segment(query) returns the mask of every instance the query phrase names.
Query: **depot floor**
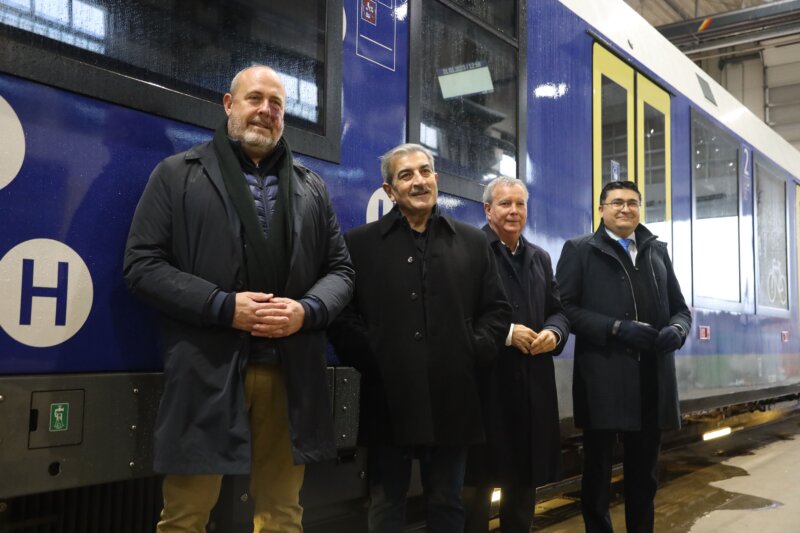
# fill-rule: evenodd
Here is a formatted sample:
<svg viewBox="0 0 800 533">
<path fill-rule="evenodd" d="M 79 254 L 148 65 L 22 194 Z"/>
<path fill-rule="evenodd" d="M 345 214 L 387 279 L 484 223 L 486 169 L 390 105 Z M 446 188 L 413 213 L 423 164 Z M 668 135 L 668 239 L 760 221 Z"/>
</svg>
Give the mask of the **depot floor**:
<svg viewBox="0 0 800 533">
<path fill-rule="evenodd" d="M 762 427 L 739 431 L 726 438 L 692 445 L 662 455 L 662 483 L 656 499 L 656 515 L 655 532 L 660 533 L 800 533 L 800 437 L 800 415 L 794 415 Z M 579 511 L 579 494 L 573 493 L 537 504 L 534 531 L 549 533 L 576 533 L 584 531 Z M 616 532 L 624 532 L 624 504 L 621 497 L 610 509 Z M 620 479 L 615 484 L 621 486 Z"/>
</svg>

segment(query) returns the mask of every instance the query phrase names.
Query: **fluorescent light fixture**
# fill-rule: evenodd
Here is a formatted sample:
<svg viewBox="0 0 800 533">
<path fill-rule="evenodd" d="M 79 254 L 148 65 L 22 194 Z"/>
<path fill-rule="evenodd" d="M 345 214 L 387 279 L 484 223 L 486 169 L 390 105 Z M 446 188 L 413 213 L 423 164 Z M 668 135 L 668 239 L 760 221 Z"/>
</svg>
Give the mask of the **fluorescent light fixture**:
<svg viewBox="0 0 800 533">
<path fill-rule="evenodd" d="M 495 503 L 500 501 L 502 496 L 501 489 L 497 488 L 495 488 L 492 493 L 491 498 L 491 503 Z"/>
<path fill-rule="evenodd" d="M 446 99 L 476 94 L 482 94 L 494 92 L 494 88 L 489 68 L 484 62 L 475 62 L 467 64 L 438 70 L 438 79 L 443 98 Z"/>
<path fill-rule="evenodd" d="M 563 96 L 567 93 L 568 89 L 567 85 L 564 83 L 546 83 L 537 86 L 534 90 L 533 93 L 536 98 L 548 98 L 557 99 Z"/>
<path fill-rule="evenodd" d="M 506 154 L 502 154 L 501 158 L 499 162 L 499 173 L 504 176 L 511 177 L 516 177 L 517 171 L 517 164 L 515 159 L 511 157 Z"/>
<path fill-rule="evenodd" d="M 424 123 L 420 122 L 420 143 L 434 151 L 438 150 L 439 146 L 438 143 L 439 131 L 434 127 L 428 125 Z"/>
<path fill-rule="evenodd" d="M 730 435 L 732 431 L 731 427 L 722 427 L 724 428 L 719 428 L 715 430 L 707 432 L 703 434 L 703 440 L 706 441 Z"/>
</svg>

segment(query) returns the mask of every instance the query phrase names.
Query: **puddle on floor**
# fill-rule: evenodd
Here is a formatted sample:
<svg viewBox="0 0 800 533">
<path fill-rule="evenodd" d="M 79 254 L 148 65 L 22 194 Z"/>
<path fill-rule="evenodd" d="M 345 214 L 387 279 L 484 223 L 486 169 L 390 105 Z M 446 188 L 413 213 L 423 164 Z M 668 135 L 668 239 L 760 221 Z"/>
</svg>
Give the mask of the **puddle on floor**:
<svg viewBox="0 0 800 533">
<path fill-rule="evenodd" d="M 747 471 L 739 467 L 723 463 L 731 458 L 754 454 L 765 443 L 760 439 L 744 439 L 740 442 L 729 441 L 719 445 L 706 444 L 701 446 L 702 450 L 689 448 L 684 450 L 665 453 L 660 460 L 661 484 L 655 500 L 655 530 L 661 533 L 687 533 L 700 518 L 716 510 L 748 510 L 752 511 L 773 509 L 782 506 L 781 502 L 747 494 L 732 492 L 712 486 L 716 482 L 749 475 Z M 534 530 L 546 533 L 560 533 L 583 532 L 583 525 L 580 513 L 580 493 L 564 494 L 556 505 L 538 504 L 534 521 Z M 612 484 L 615 494 L 611 508 L 612 519 L 617 531 L 624 532 L 623 486 L 620 478 Z M 793 439 L 797 434 L 790 433 L 772 433 L 772 441 Z"/>
<path fill-rule="evenodd" d="M 665 533 L 685 533 L 702 517 L 716 510 L 755 510 L 775 508 L 781 506 L 781 502 L 746 494 L 732 492 L 712 486 L 713 483 L 736 477 L 749 475 L 744 469 L 726 464 L 697 461 L 674 460 L 670 459 L 664 460 L 663 469 L 671 479 L 663 483 L 656 497 L 655 511 L 656 515 L 656 530 Z M 679 470 L 682 474 L 676 475 Z"/>
</svg>

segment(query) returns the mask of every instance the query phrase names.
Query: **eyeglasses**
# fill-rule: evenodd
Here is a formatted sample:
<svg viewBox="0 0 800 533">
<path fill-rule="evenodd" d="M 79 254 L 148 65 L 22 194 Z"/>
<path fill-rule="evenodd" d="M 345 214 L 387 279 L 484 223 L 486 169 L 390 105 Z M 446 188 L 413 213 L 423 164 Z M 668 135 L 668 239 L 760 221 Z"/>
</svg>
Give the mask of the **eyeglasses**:
<svg viewBox="0 0 800 533">
<path fill-rule="evenodd" d="M 611 206 L 615 210 L 622 210 L 626 206 L 631 210 L 638 210 L 641 205 L 640 201 L 636 200 L 631 200 L 625 201 L 620 199 L 616 199 L 610 202 L 601 203 L 601 205 Z"/>
</svg>

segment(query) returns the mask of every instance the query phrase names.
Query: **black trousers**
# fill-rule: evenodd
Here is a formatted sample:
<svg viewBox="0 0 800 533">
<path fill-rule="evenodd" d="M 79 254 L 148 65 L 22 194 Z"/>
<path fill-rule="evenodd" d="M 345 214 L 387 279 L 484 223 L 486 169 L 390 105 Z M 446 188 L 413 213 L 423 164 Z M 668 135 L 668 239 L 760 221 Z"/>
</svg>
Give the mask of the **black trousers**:
<svg viewBox="0 0 800 533">
<path fill-rule="evenodd" d="M 622 432 L 599 430 L 585 430 L 583 434 L 584 458 L 581 503 L 586 533 L 611 533 L 613 529 L 608 508 L 611 496 L 611 472 L 613 464 L 613 450 L 617 435 L 621 436 L 624 448 L 623 466 L 624 470 L 625 517 L 627 533 L 652 533 L 654 521 L 654 500 L 658 484 L 658 456 L 660 451 L 661 433 L 654 421 L 644 422 L 641 432 Z"/>
<path fill-rule="evenodd" d="M 536 488 L 507 486 L 509 487 L 501 487 L 502 494 L 499 511 L 500 523 L 500 529 L 502 533 L 531 533 L 536 495 Z M 466 513 L 466 522 L 465 533 L 487 533 L 493 488 L 489 485 L 479 487 L 465 487 L 463 497 Z"/>
</svg>

